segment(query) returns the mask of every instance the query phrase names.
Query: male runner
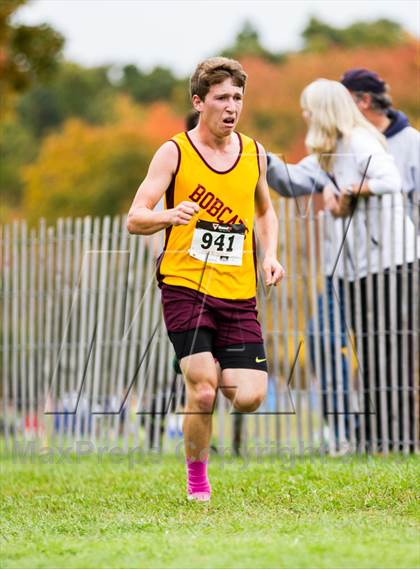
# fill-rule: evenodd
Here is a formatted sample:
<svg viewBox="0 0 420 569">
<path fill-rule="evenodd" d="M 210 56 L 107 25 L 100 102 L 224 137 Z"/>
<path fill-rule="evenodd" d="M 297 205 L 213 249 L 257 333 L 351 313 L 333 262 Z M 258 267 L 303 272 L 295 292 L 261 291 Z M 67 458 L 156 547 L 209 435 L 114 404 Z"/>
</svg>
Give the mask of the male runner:
<svg viewBox="0 0 420 569">
<path fill-rule="evenodd" d="M 262 266 L 266 286 L 276 285 L 285 273 L 276 258 L 278 225 L 266 181 L 266 159 L 264 149 L 252 139 L 235 131 L 242 109 L 244 92 L 247 76 L 240 64 L 234 60 L 218 57 L 207 59 L 198 65 L 191 79 L 190 89 L 193 106 L 200 116 L 198 125 L 188 132 L 178 134 L 161 146 L 152 159 L 147 176 L 140 186 L 129 213 L 127 226 L 130 233 L 147 235 L 165 229 L 166 235 L 164 250 L 158 262 L 157 276 L 161 288 L 164 319 L 186 382 L 187 406 L 183 425 L 188 479 L 187 490 L 189 499 L 209 501 L 211 490 L 207 475 L 208 452 L 211 434 L 212 416 L 218 384 L 216 358 L 222 370 L 220 388 L 238 412 L 254 412 L 265 397 L 267 385 L 267 366 L 260 326 L 257 320 L 256 297 L 257 276 L 254 233 L 254 220 L 264 255 Z M 166 210 L 157 213 L 152 210 L 164 193 Z"/>
</svg>

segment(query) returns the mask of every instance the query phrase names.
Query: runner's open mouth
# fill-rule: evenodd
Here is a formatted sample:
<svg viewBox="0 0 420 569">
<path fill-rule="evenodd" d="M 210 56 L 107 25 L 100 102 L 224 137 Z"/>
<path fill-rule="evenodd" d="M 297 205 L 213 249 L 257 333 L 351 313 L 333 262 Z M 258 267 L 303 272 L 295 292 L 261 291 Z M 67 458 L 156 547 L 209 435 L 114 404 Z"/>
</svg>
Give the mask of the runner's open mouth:
<svg viewBox="0 0 420 569">
<path fill-rule="evenodd" d="M 223 122 L 226 124 L 234 124 L 235 121 L 233 117 L 231 117 L 223 119 Z"/>
</svg>

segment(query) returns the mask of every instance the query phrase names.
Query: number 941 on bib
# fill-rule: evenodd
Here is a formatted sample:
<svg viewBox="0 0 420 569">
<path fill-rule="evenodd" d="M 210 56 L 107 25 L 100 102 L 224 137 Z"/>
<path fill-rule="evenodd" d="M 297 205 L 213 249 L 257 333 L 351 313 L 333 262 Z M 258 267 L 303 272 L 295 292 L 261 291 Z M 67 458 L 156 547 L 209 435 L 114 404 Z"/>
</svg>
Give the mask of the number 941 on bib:
<svg viewBox="0 0 420 569">
<path fill-rule="evenodd" d="M 194 231 L 189 254 L 193 257 L 204 262 L 216 264 L 242 266 L 244 241 L 245 237 L 245 228 L 244 224 L 222 224 L 198 220 Z"/>
</svg>

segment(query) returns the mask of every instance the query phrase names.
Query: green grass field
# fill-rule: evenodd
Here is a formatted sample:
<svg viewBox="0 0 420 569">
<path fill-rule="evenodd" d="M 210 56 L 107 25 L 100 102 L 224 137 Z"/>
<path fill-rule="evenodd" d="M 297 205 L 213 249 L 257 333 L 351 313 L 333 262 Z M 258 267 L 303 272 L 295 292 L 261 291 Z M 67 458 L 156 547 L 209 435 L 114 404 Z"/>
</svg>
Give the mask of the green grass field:
<svg viewBox="0 0 420 569">
<path fill-rule="evenodd" d="M 1 568 L 196 568 L 400 568 L 420 568 L 419 457 L 298 461 L 293 465 L 270 461 L 245 463 L 238 459 L 223 463 L 216 457 L 210 468 L 213 496 L 210 505 L 187 502 L 185 495 L 184 466 L 181 458 L 150 458 L 130 467 L 125 457 L 118 463 L 109 457 L 100 461 L 94 455 L 59 464 L 22 463 L 4 455 L 1 465 L 2 510 L 1 515 Z"/>
</svg>

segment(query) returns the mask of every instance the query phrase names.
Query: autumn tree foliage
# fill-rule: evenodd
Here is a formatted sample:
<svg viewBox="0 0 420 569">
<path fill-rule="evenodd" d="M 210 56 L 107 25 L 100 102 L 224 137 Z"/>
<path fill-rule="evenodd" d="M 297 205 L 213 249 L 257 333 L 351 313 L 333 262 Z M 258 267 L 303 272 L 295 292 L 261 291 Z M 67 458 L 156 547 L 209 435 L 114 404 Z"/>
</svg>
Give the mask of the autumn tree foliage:
<svg viewBox="0 0 420 569">
<path fill-rule="evenodd" d="M 303 143 L 305 132 L 305 124 L 302 118 L 299 101 L 301 93 L 305 86 L 314 80 L 321 77 L 338 80 L 348 68 L 363 67 L 377 71 L 391 87 L 391 93 L 395 107 L 406 113 L 414 126 L 420 127 L 420 108 L 418 104 L 418 81 L 420 62 L 418 58 L 419 42 L 411 41 L 396 47 L 370 49 L 363 47 L 356 49 L 334 48 L 321 54 L 301 52 L 289 55 L 284 63 L 276 65 L 258 58 L 249 57 L 241 60 L 249 76 L 243 116 L 240 127 L 260 139 L 263 144 L 272 151 L 286 154 L 290 161 L 299 160 L 306 153 Z"/>
<path fill-rule="evenodd" d="M 251 56 L 275 63 L 283 60 L 286 55 L 279 53 L 274 53 L 270 51 L 263 46 L 257 29 L 251 22 L 245 21 L 242 27 L 239 31 L 233 44 L 221 53 L 223 56 L 236 59 Z"/>
<path fill-rule="evenodd" d="M 28 89 L 39 80 L 45 79 L 51 76 L 57 67 L 64 41 L 64 37 L 46 23 L 38 26 L 17 25 L 12 23 L 11 18 L 21 5 L 27 4 L 27 0 L 1 0 L 0 5 L 0 97 L 3 105 L 9 106 L 15 95 Z"/>
<path fill-rule="evenodd" d="M 52 221 L 59 216 L 109 215 L 127 211 L 139 184 L 146 173 L 150 158 L 157 145 L 163 143 L 174 130 L 182 130 L 183 122 L 171 114 L 170 108 L 161 103 L 161 107 L 139 108 L 126 98 L 121 98 L 117 101 L 116 120 L 112 124 L 95 126 L 87 124 L 78 119 L 69 119 L 60 132 L 49 135 L 45 140 L 36 161 L 24 169 L 24 177 L 26 184 L 24 207 L 30 221 L 35 222 L 40 216 Z M 155 120 L 156 112 L 168 119 L 160 125 Z M 154 122 L 155 126 L 152 141 L 150 137 L 150 121 Z"/>
<path fill-rule="evenodd" d="M 89 123 L 98 124 L 111 121 L 115 90 L 108 79 L 108 66 L 103 66 L 87 68 L 72 62 L 63 62 L 49 80 L 44 82 L 39 82 L 28 92 L 23 94 L 17 103 L 16 110 L 19 119 L 24 123 L 34 136 L 38 138 L 59 127 L 68 119 L 72 117 L 78 117 Z"/>
<path fill-rule="evenodd" d="M 332 26 L 312 16 L 302 33 L 305 44 L 304 48 L 308 51 L 324 51 L 336 47 L 357 48 L 369 46 L 374 47 L 395 46 L 406 42 L 408 34 L 404 30 L 399 23 L 384 18 L 371 22 L 357 21 L 346 27 L 340 28 Z"/>
<path fill-rule="evenodd" d="M 122 77 L 118 83 L 119 89 L 128 94 L 135 100 L 141 103 L 148 103 L 160 100 L 169 100 L 178 82 L 171 70 L 164 67 L 158 66 L 146 73 L 134 65 L 130 64 L 123 67 L 122 72 Z"/>
<path fill-rule="evenodd" d="M 154 152 L 160 144 L 184 128 L 184 117 L 190 106 L 188 98 L 188 79 L 175 79 L 171 72 L 162 68 L 146 73 L 133 66 L 127 66 L 118 80 L 112 78 L 112 68 L 104 67 L 87 68 L 70 62 L 61 62 L 53 75 L 48 80 L 38 81 L 18 99 L 14 118 L 0 124 L 0 195 L 1 201 L 0 222 L 7 222 L 18 216 L 30 218 L 34 222 L 42 215 L 52 220 L 59 216 L 72 215 L 98 215 L 126 212 Z M 420 126 L 420 109 L 418 105 L 419 42 L 394 25 L 394 40 L 384 45 L 375 45 L 363 40 L 367 28 L 357 23 L 344 29 L 337 29 L 312 20 L 306 29 L 305 46 L 302 51 L 281 56 L 267 52 L 251 23 L 244 26 L 226 53 L 240 59 L 249 76 L 245 97 L 245 106 L 238 129 L 260 140 L 267 150 L 281 154 L 289 161 L 297 161 L 304 156 L 305 124 L 301 115 L 299 100 L 303 88 L 312 81 L 321 77 L 339 80 L 345 70 L 354 67 L 365 67 L 375 70 L 390 84 L 395 106 L 406 113 L 414 126 Z M 369 23 L 378 38 L 389 23 Z M 362 41 L 356 47 L 351 43 L 358 33 Z M 325 39 L 322 50 L 318 49 L 320 36 Z"/>
</svg>

